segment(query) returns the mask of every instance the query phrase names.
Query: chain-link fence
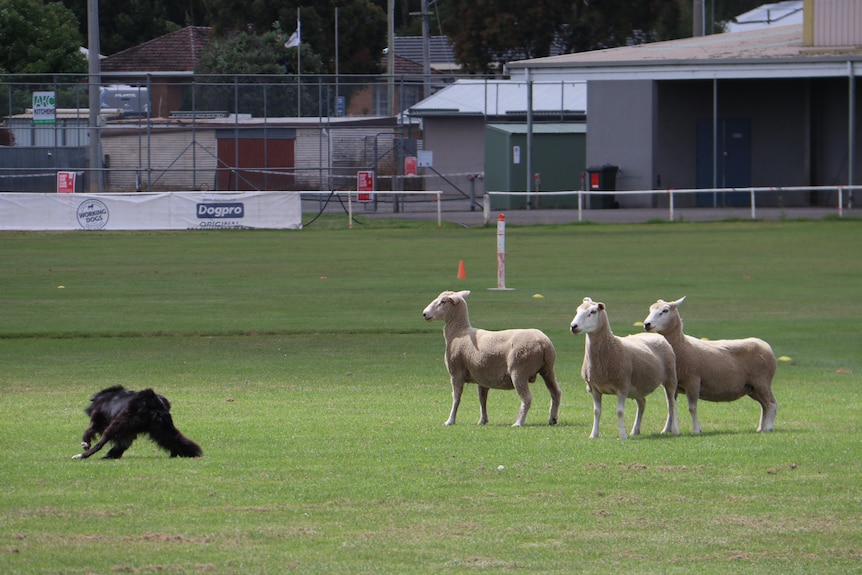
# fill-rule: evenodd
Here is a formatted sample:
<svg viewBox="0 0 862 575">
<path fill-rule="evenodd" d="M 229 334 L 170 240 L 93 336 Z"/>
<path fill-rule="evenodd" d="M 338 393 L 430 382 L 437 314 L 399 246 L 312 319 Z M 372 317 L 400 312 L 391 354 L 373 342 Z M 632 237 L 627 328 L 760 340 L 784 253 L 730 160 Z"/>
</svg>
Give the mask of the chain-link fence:
<svg viewBox="0 0 862 575">
<path fill-rule="evenodd" d="M 87 76 L 0 76 L 0 191 L 29 192 L 55 192 L 58 170 L 78 174 L 77 189 L 104 192 L 203 190 L 305 190 L 319 191 L 355 189 L 357 170 L 374 170 L 380 190 L 423 189 L 421 178 L 404 177 L 404 157 L 415 156 L 422 146 L 420 128 L 401 113 L 430 93 L 456 79 L 436 75 L 430 85 L 423 76 L 228 76 L 151 74 L 102 77 L 97 127 L 90 125 Z M 89 157 L 100 157 L 102 165 L 90 166 Z"/>
</svg>

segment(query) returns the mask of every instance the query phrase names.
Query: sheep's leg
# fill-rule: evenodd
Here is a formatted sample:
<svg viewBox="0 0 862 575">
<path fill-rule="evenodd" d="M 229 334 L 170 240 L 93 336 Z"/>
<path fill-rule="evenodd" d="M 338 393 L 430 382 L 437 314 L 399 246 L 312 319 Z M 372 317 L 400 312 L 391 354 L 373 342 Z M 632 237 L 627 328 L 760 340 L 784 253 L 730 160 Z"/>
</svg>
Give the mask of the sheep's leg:
<svg viewBox="0 0 862 575">
<path fill-rule="evenodd" d="M 590 387 L 590 392 L 593 398 L 594 410 L 593 428 L 589 437 L 592 439 L 599 437 L 599 425 L 602 409 L 602 395 L 594 389 Z"/>
<path fill-rule="evenodd" d="M 520 408 L 517 420 L 513 425 L 513 427 L 518 427 L 523 426 L 527 414 L 531 406 L 532 397 L 529 387 L 529 378 L 513 373 L 512 378 L 513 384 L 521 400 Z"/>
<path fill-rule="evenodd" d="M 632 437 L 640 434 L 641 424 L 646 402 L 645 397 L 634 398 L 637 406 L 636 416 L 632 428 L 631 433 Z M 617 413 L 620 424 L 620 439 L 626 439 L 625 433 L 624 412 L 625 396 L 618 396 L 618 409 Z"/>
<path fill-rule="evenodd" d="M 692 434 L 699 434 L 702 432 L 697 413 L 697 406 L 700 393 L 701 383 L 699 379 L 694 381 L 678 382 L 677 391 L 683 390 L 687 398 L 688 408 L 692 421 Z"/>
<path fill-rule="evenodd" d="M 478 391 L 480 410 L 480 418 L 478 422 L 479 425 L 485 425 L 489 420 L 487 412 L 487 401 L 489 390 L 489 388 L 481 386 L 478 386 Z"/>
<path fill-rule="evenodd" d="M 551 396 L 551 402 L 549 418 L 549 425 L 555 425 L 558 420 L 558 412 L 561 400 L 561 390 L 555 377 L 553 370 L 549 370 L 547 374 L 543 374 L 542 376 L 549 391 Z"/>
<path fill-rule="evenodd" d="M 452 406 L 448 420 L 444 424 L 448 426 L 455 424 L 457 411 L 460 403 L 464 382 L 453 377 L 451 380 L 452 390 L 452 397 L 453 401 Z"/>
<path fill-rule="evenodd" d="M 752 393 L 751 395 L 761 406 L 761 415 L 758 427 L 756 432 L 765 432 L 772 431 L 775 417 L 777 413 L 778 403 L 772 394 L 771 389 L 767 388 L 763 393 Z"/>
<path fill-rule="evenodd" d="M 691 417 L 692 421 L 692 434 L 700 434 L 702 431 L 698 418 L 697 411 L 698 394 L 694 393 L 687 393 L 687 397 L 688 407 Z"/>
<path fill-rule="evenodd" d="M 667 401 L 668 414 L 665 426 L 662 433 L 666 433 L 670 432 L 674 435 L 679 435 L 680 433 L 678 423 L 678 415 L 676 401 L 676 386 L 664 384 Z"/>
</svg>

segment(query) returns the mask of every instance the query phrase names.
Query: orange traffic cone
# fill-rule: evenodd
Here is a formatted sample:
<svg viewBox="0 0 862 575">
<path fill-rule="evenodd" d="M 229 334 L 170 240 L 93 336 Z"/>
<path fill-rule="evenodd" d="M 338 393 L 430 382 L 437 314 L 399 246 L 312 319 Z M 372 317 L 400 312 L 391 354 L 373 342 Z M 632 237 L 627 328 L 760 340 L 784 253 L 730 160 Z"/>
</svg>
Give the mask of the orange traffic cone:
<svg viewBox="0 0 862 575">
<path fill-rule="evenodd" d="M 459 264 L 457 276 L 457 279 L 466 279 L 466 274 L 465 270 L 464 261 L 460 259 Z"/>
</svg>

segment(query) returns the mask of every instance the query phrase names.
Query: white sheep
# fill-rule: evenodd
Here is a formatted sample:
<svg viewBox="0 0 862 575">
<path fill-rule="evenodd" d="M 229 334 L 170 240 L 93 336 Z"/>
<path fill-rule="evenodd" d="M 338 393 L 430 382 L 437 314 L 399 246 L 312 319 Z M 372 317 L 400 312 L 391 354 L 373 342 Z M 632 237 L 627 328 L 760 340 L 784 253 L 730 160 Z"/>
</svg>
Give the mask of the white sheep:
<svg viewBox="0 0 862 575">
<path fill-rule="evenodd" d="M 598 438 L 603 394 L 617 396 L 617 413 L 620 439 L 626 439 L 624 416 L 624 406 L 627 398 L 633 398 L 637 405 L 637 412 L 631 435 L 638 435 L 646 402 L 645 397 L 656 389 L 660 384 L 664 386 L 667 402 L 668 416 L 662 433 L 671 432 L 675 435 L 679 434 L 675 399 L 677 382 L 674 353 L 667 341 L 656 334 L 640 333 L 623 337 L 613 335 L 608 318 L 605 305 L 585 297 L 570 325 L 572 334 L 586 333 L 585 350 L 581 373 L 593 398 L 594 408 L 593 426 L 590 438 Z"/>
<path fill-rule="evenodd" d="M 453 404 L 446 425 L 454 425 L 465 381 L 477 384 L 481 415 L 478 423 L 482 425 L 488 422 L 486 403 L 489 389 L 515 389 L 521 400 L 520 410 L 514 426 L 522 426 L 531 405 L 531 393 L 528 384 L 534 382 L 537 374 L 541 375 L 551 395 L 549 424 L 556 424 L 561 396 L 561 390 L 556 380 L 554 369 L 556 351 L 550 339 L 539 329 L 512 329 L 497 331 L 478 329 L 471 326 L 465 297 L 471 292 L 466 290 L 460 292 L 444 291 L 423 309 L 423 316 L 427 321 L 444 320 L 445 361 L 451 380 Z"/>
<path fill-rule="evenodd" d="M 674 302 L 658 301 L 650 306 L 649 316 L 643 321 L 645 330 L 663 335 L 675 350 L 677 365 L 678 389 L 686 394 L 692 421 L 692 432 L 696 434 L 702 432 L 697 415 L 697 399 L 718 402 L 733 401 L 747 395 L 751 397 L 761 405 L 761 416 L 757 431 L 772 431 L 778 405 L 770 387 L 776 370 L 776 360 L 770 345 L 763 340 L 755 338 L 707 341 L 698 339 L 683 333 L 683 323 L 677 308 L 684 301 L 684 297 Z"/>
</svg>

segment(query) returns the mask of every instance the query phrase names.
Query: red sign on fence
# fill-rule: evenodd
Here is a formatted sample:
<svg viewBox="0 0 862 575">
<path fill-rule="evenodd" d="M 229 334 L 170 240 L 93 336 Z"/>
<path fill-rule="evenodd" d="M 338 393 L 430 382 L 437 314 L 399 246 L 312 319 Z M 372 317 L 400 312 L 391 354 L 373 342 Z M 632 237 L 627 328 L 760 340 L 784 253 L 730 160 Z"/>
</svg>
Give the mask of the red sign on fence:
<svg viewBox="0 0 862 575">
<path fill-rule="evenodd" d="M 357 199 L 361 202 L 365 202 L 372 201 L 374 189 L 374 171 L 357 171 L 357 193 L 358 191 Z"/>
<path fill-rule="evenodd" d="M 404 158 L 404 170 L 405 176 L 417 176 L 417 157 L 413 156 L 408 156 Z"/>
<path fill-rule="evenodd" d="M 57 193 L 74 193 L 75 191 L 76 172 L 71 172 L 59 171 L 57 174 Z"/>
</svg>

